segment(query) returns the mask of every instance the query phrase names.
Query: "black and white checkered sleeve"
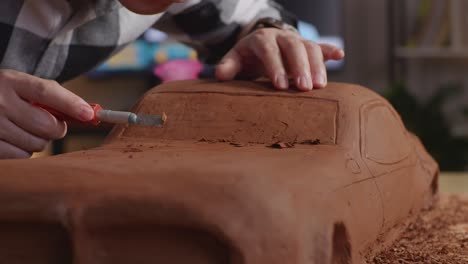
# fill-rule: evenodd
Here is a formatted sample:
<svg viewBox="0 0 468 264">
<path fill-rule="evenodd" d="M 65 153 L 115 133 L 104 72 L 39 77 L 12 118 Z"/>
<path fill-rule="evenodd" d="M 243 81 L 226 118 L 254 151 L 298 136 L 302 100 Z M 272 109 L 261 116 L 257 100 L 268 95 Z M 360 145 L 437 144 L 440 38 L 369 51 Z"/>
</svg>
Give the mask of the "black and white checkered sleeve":
<svg viewBox="0 0 468 264">
<path fill-rule="evenodd" d="M 285 21 L 285 22 L 295 26 L 297 22 L 294 16 L 285 11 L 280 5 L 270 0 L 187 0 L 184 4 L 174 4 L 156 24 L 155 27 L 170 34 L 177 39 L 195 46 L 200 52 L 202 58 L 211 63 L 215 62 L 221 58 L 227 51 L 233 47 L 237 40 L 238 35 L 244 26 L 260 18 L 267 17 L 271 17 Z"/>
</svg>

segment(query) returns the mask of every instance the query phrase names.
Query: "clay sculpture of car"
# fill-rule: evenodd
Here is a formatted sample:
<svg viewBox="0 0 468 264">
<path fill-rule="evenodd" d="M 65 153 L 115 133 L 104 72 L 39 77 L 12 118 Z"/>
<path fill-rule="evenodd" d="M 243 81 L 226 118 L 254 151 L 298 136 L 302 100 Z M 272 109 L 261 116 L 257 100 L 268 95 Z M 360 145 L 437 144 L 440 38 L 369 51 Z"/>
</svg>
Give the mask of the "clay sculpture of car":
<svg viewBox="0 0 468 264">
<path fill-rule="evenodd" d="M 167 113 L 168 119 L 164 128 L 116 126 L 103 147 L 58 156 L 20 161 L 0 161 L 0 261 L 7 263 L 32 263 L 119 264 L 123 263 L 268 264 L 335 264 L 362 263 L 364 254 L 378 250 L 389 242 L 402 222 L 432 203 L 437 193 L 438 167 L 415 136 L 407 132 L 399 116 L 388 102 L 370 90 L 350 84 L 329 84 L 327 88 L 306 93 L 274 91 L 268 83 L 241 82 L 188 81 L 167 83 L 148 92 L 134 109 L 137 113 L 152 114 Z"/>
</svg>

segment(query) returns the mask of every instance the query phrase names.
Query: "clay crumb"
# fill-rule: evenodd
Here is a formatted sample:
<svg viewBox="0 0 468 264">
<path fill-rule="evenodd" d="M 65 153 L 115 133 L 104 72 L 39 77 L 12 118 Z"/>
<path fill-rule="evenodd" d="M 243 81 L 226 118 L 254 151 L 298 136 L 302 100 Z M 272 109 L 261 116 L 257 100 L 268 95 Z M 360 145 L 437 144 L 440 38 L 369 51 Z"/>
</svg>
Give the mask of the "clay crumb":
<svg viewBox="0 0 468 264">
<path fill-rule="evenodd" d="M 128 148 L 130 149 L 126 149 L 122 152 L 126 153 L 133 152 L 143 152 L 143 150 L 136 148 Z"/>
<path fill-rule="evenodd" d="M 321 143 L 320 139 L 317 139 L 313 140 L 306 140 L 300 143 L 300 144 L 307 145 L 320 145 Z"/>
<path fill-rule="evenodd" d="M 277 149 L 281 149 L 294 148 L 295 146 L 295 144 L 290 142 L 279 142 L 275 143 L 269 146 L 271 148 Z"/>
<path fill-rule="evenodd" d="M 129 155 L 128 158 L 131 159 L 133 158 L 133 155 Z"/>
</svg>

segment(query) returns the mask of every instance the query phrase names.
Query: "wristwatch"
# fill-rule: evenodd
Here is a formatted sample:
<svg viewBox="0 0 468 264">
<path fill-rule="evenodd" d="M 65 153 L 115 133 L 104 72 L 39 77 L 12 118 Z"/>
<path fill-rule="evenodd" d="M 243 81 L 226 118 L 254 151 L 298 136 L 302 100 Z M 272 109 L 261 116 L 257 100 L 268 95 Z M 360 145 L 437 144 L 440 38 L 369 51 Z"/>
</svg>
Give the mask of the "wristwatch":
<svg viewBox="0 0 468 264">
<path fill-rule="evenodd" d="M 292 31 L 298 33 L 298 30 L 294 27 L 280 20 L 270 17 L 266 17 L 268 18 L 262 18 L 258 20 L 250 30 L 249 33 L 251 33 L 259 29 L 264 28 L 276 28 L 278 29 Z"/>
</svg>

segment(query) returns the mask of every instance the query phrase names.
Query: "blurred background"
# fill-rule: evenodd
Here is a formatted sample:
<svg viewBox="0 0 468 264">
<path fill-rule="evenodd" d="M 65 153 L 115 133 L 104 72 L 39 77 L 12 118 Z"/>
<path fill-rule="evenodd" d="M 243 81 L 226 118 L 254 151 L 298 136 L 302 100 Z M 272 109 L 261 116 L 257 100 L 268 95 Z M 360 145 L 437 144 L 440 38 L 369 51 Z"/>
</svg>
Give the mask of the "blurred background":
<svg viewBox="0 0 468 264">
<path fill-rule="evenodd" d="M 454 192 L 468 192 L 468 176 L 464 173 L 468 168 L 468 19 L 465 13 L 468 8 L 468 0 L 352 0 L 277 0 L 301 19 L 300 30 L 303 36 L 313 41 L 333 43 L 344 48 L 347 56 L 346 60 L 328 65 L 330 80 L 360 84 L 373 89 L 387 98 L 401 114 L 407 128 L 419 136 L 427 148 L 439 163 L 444 176 L 441 181 L 441 188 Z M 197 53 L 188 47 L 169 39 L 161 32 L 149 31 L 136 42 L 90 73 L 64 85 L 90 102 L 98 102 L 108 108 L 119 110 L 129 109 L 145 91 L 165 80 L 203 76 L 212 70 L 198 62 Z M 71 127 L 69 135 L 62 141 L 54 142 L 47 151 L 36 156 L 48 155 L 91 148 L 100 145 L 111 127 L 96 128 L 80 127 Z"/>
</svg>

